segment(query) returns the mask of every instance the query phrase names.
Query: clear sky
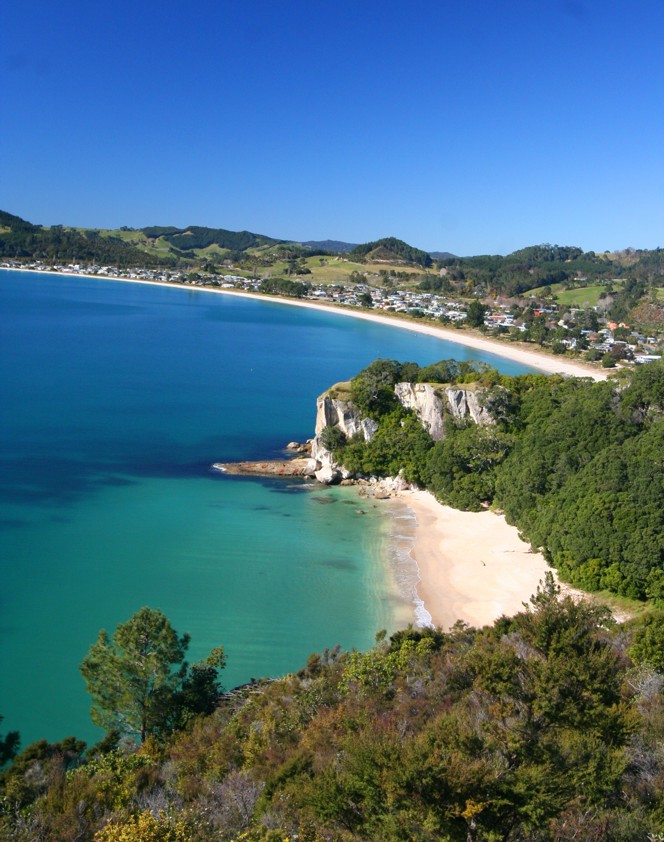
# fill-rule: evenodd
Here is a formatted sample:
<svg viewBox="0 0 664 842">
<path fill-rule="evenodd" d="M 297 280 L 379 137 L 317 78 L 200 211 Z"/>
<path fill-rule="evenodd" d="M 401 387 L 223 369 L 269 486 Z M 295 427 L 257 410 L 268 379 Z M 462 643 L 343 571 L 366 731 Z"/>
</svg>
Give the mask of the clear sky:
<svg viewBox="0 0 664 842">
<path fill-rule="evenodd" d="M 300 240 L 333 238 L 357 243 L 393 235 L 421 248 L 462 254 L 503 253 L 546 241 L 590 250 L 664 246 L 664 4 L 659 0 L 471 0 L 453 3 L 448 0 L 221 0 L 171 4 L 147 0 L 101 3 L 79 0 L 5 0 L 0 9 L 0 207 L 36 223 L 104 227 L 197 224 Z"/>
</svg>

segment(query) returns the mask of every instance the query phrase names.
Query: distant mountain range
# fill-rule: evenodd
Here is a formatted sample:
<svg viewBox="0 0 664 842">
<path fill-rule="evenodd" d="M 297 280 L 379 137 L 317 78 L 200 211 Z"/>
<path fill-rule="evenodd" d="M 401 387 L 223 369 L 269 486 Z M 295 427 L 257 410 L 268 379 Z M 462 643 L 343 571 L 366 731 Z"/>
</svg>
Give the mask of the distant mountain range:
<svg viewBox="0 0 664 842">
<path fill-rule="evenodd" d="M 342 241 L 332 240 L 325 240 L 323 241 L 306 241 L 299 243 L 305 248 L 318 251 L 321 250 L 336 254 L 348 253 L 357 247 L 358 244 L 348 243 Z"/>
<path fill-rule="evenodd" d="M 434 251 L 436 252 L 429 252 L 430 257 L 435 260 L 452 259 L 456 258 L 458 256 L 448 252 Z"/>
<path fill-rule="evenodd" d="M 119 265 L 140 264 L 158 265 L 175 263 L 180 259 L 200 259 L 208 249 L 217 254 L 224 251 L 236 253 L 254 249 L 267 250 L 273 247 L 291 245 L 313 252 L 335 254 L 351 254 L 379 260 L 394 260 L 426 266 L 430 260 L 453 257 L 449 252 L 436 252 L 429 254 L 392 237 L 365 244 L 352 243 L 330 239 L 319 241 L 288 241 L 248 231 L 236 232 L 224 229 L 193 225 L 182 228 L 171 226 L 149 226 L 138 229 L 124 227 L 115 230 L 85 229 L 59 225 L 48 227 L 34 224 L 6 211 L 0 211 L 0 257 L 95 260 L 115 263 Z"/>
<path fill-rule="evenodd" d="M 429 289 L 447 288 L 461 290 L 472 284 L 474 289 L 514 297 L 533 289 L 552 287 L 557 284 L 608 283 L 611 278 L 627 279 L 633 306 L 646 292 L 646 285 L 664 286 L 664 250 L 628 249 L 622 252 L 596 254 L 576 247 L 544 244 L 522 248 L 508 255 L 482 255 L 461 258 L 442 251 L 428 253 L 392 236 L 361 245 L 334 240 L 294 242 L 247 231 L 234 232 L 224 229 L 199 226 L 150 226 L 142 228 L 90 229 L 56 225 L 48 227 L 36 225 L 8 212 L 0 211 L 0 259 L 11 259 L 107 265 L 120 267 L 173 268 L 188 271 L 221 271 L 230 266 L 244 273 L 306 276 L 310 280 L 345 280 L 354 273 L 377 277 L 382 274 L 393 278 L 402 272 L 413 275 L 434 269 L 419 283 Z M 339 261 L 333 258 L 341 254 L 348 263 L 347 273 Z M 439 277 L 440 262 L 447 271 Z"/>
</svg>

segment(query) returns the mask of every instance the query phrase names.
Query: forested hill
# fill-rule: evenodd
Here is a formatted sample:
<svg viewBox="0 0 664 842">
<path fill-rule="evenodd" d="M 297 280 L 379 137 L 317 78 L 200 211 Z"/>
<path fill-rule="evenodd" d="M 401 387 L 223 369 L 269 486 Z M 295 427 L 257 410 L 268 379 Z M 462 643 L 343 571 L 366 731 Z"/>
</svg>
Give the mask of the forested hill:
<svg viewBox="0 0 664 842">
<path fill-rule="evenodd" d="M 357 244 L 342 242 L 344 241 L 332 240 L 326 240 L 322 241 L 305 241 L 300 244 L 305 248 L 314 251 L 324 251 L 333 254 L 342 254 L 350 252 L 356 248 Z"/>
<path fill-rule="evenodd" d="M 350 252 L 351 256 L 364 258 L 369 261 L 375 261 L 401 262 L 418 265 L 426 268 L 432 266 L 432 260 L 429 254 L 408 244 L 403 241 L 393 237 L 390 237 L 359 245 Z"/>
<path fill-rule="evenodd" d="M 498 506 L 536 548 L 541 548 L 563 579 L 588 591 L 606 590 L 635 599 L 653 598 L 664 603 L 664 402 L 664 363 L 646 364 L 619 379 L 596 383 L 583 379 L 541 375 L 503 376 L 482 367 L 447 360 L 421 369 L 414 364 L 380 359 L 351 380 L 350 397 L 357 410 L 378 422 L 378 431 L 370 441 L 348 440 L 335 428 L 323 432 L 336 460 L 353 473 L 393 476 L 401 471 L 405 478 L 431 490 L 441 502 L 463 509 L 479 510 L 486 505 Z M 405 409 L 394 394 L 396 382 L 430 383 L 442 391 L 445 384 L 474 381 L 482 403 L 495 422 L 485 427 L 446 416 L 444 439 L 434 442 L 410 409 Z"/>
<path fill-rule="evenodd" d="M 6 212 L 0 211 L 0 258 L 40 260 L 50 262 L 96 263 L 121 267 L 152 267 L 173 265 L 173 260 L 165 259 L 140 249 L 116 236 L 101 236 L 99 232 L 90 230 L 82 231 L 57 225 L 46 228 L 33 224 Z"/>
<path fill-rule="evenodd" d="M 235 251 L 243 251 L 247 249 L 265 245 L 277 244 L 283 241 L 246 231 L 234 232 L 223 229 L 208 228 L 200 226 L 191 226 L 180 228 L 152 226 L 141 229 L 145 236 L 153 240 L 161 238 L 180 251 L 191 251 L 195 249 L 204 249 L 212 245 L 216 245 L 223 249 L 227 249 Z"/>
<path fill-rule="evenodd" d="M 448 282 L 465 282 L 483 290 L 498 292 L 507 296 L 516 296 L 533 289 L 560 284 L 571 284 L 600 282 L 618 278 L 627 278 L 662 285 L 664 281 L 664 249 L 657 249 L 653 251 L 628 249 L 622 252 L 597 254 L 593 251 L 585 252 L 579 247 L 544 244 L 524 248 L 507 255 L 483 255 L 468 257 L 448 257 L 440 260 L 439 265 L 445 272 Z"/>
</svg>

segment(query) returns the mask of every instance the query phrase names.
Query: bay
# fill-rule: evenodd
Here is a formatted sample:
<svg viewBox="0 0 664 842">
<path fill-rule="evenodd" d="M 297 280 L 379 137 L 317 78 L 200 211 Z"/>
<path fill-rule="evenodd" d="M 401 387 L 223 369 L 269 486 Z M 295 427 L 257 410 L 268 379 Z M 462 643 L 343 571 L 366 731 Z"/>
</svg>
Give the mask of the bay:
<svg viewBox="0 0 664 842">
<path fill-rule="evenodd" d="M 380 628 L 391 628 L 405 613 L 384 560 L 389 521 L 378 507 L 359 517 L 352 489 L 322 490 L 296 482 L 231 478 L 210 473 L 211 462 L 281 457 L 286 442 L 312 436 L 316 396 L 333 383 L 350 377 L 378 356 L 428 363 L 445 358 L 481 358 L 509 374 L 527 370 L 516 364 L 431 337 L 331 313 L 198 290 L 153 286 L 81 277 L 0 271 L 0 708 L 4 729 L 20 729 L 23 745 L 41 737 L 54 741 L 72 733 L 92 742 L 101 735 L 89 722 L 87 696 L 77 667 L 101 627 L 111 631 L 144 604 L 164 611 L 178 631 L 192 633 L 191 661 L 203 657 L 210 648 L 223 643 L 229 659 L 223 682 L 227 688 L 260 676 L 275 676 L 301 667 L 310 653 L 328 646 L 367 648 Z"/>
</svg>

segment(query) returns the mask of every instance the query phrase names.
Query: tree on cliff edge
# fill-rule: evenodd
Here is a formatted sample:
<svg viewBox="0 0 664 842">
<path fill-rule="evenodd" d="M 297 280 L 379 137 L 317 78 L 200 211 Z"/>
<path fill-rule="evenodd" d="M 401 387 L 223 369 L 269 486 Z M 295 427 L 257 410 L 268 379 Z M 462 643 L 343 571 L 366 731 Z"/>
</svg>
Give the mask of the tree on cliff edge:
<svg viewBox="0 0 664 842">
<path fill-rule="evenodd" d="M 0 769 L 10 760 L 16 755 L 20 744 L 20 737 L 18 731 L 12 731 L 7 733 L 4 737 L 0 736 Z M 0 724 L 2 721 L 4 717 L 0 716 Z"/>
<path fill-rule="evenodd" d="M 162 611 L 143 607 L 125 623 L 119 625 L 111 638 L 103 629 L 79 667 L 92 698 L 91 717 L 94 723 L 110 732 L 114 730 L 144 742 L 148 735 L 163 735 L 183 726 L 194 715 L 212 712 L 222 691 L 218 683 L 218 671 L 226 665 L 222 647 L 215 648 L 206 659 L 190 668 L 184 659 L 189 645 L 189 634 L 179 637 Z"/>
</svg>

